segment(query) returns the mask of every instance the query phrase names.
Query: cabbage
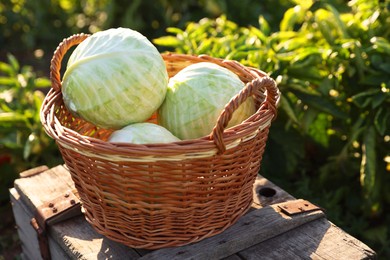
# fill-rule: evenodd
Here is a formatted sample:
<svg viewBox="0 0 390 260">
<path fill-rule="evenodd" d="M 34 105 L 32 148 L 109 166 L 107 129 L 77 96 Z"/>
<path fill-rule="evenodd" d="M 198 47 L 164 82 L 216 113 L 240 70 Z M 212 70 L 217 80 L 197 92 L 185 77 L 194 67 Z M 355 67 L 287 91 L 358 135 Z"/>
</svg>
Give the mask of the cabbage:
<svg viewBox="0 0 390 260">
<path fill-rule="evenodd" d="M 181 141 L 167 130 L 163 127 L 152 123 L 136 123 L 125 127 L 119 130 L 114 131 L 110 136 L 108 140 L 110 142 L 121 142 L 139 144 L 164 143 L 168 143 L 177 141 Z"/>
<path fill-rule="evenodd" d="M 145 37 L 136 31 L 125 28 L 116 28 L 95 33 L 78 45 L 71 55 L 68 61 L 62 84 L 63 99 L 66 106 L 73 114 L 101 127 L 118 129 L 132 123 L 142 122 L 149 118 L 158 108 L 163 101 L 166 93 L 168 77 L 164 60 L 153 44 Z"/>
<path fill-rule="evenodd" d="M 229 70 L 218 65 L 208 62 L 203 62 L 188 66 L 169 79 L 168 88 L 165 100 L 158 111 L 158 123 L 166 128 L 176 136 L 181 139 L 192 139 L 201 137 L 210 134 L 217 121 L 220 114 L 224 107 L 245 85 L 238 76 Z M 229 127 L 239 124 L 255 112 L 254 100 L 250 96 L 233 114 L 233 116 L 228 126 Z"/>
</svg>

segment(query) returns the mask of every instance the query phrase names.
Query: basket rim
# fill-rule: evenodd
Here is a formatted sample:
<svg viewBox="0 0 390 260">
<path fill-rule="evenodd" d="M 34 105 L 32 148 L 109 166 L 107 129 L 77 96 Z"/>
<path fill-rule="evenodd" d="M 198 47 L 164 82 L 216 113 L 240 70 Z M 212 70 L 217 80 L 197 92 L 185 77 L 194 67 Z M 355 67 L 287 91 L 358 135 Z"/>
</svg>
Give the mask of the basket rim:
<svg viewBox="0 0 390 260">
<path fill-rule="evenodd" d="M 49 99 L 44 103 L 52 104 L 48 107 L 49 113 L 42 119 L 44 128 L 47 134 L 55 140 L 59 145 L 63 147 L 91 157 L 104 158 L 110 158 L 111 161 L 150 161 L 156 160 L 156 155 L 162 160 L 179 160 L 193 158 L 209 157 L 220 153 L 213 140 L 210 135 L 205 136 L 195 139 L 184 140 L 168 143 L 142 144 L 111 142 L 104 141 L 94 137 L 83 135 L 74 130 L 62 125 L 57 117 L 55 117 L 55 103 Z M 240 124 L 224 130 L 223 135 L 224 142 L 226 146 L 226 150 L 233 149 L 241 143 L 250 140 L 260 131 L 270 126 L 271 122 L 274 118 L 274 114 L 271 110 L 262 107 L 250 117 Z M 54 121 L 46 119 L 52 115 Z M 141 156 L 145 159 L 136 159 Z M 252 122 L 252 118 L 258 119 Z M 184 155 L 179 158 L 178 155 Z"/>
<path fill-rule="evenodd" d="M 184 152 L 198 157 L 200 153 L 211 155 L 222 153 L 227 149 L 231 149 L 235 147 L 234 143 L 249 140 L 251 135 L 269 126 L 276 117 L 280 96 L 280 92 L 276 85 L 275 81 L 264 72 L 258 69 L 245 66 L 236 61 L 214 58 L 207 55 L 196 55 L 169 53 L 161 54 L 165 61 L 196 62 L 202 62 L 206 61 L 213 62 L 228 68 L 233 69 L 248 81 L 244 89 L 230 100 L 221 114 L 216 125 L 210 134 L 199 138 L 185 140 L 169 143 L 141 144 L 109 142 L 90 136 L 83 135 L 61 124 L 55 113 L 57 102 L 63 102 L 62 97 L 60 75 L 61 59 L 68 49 L 74 45 L 79 43 L 90 35 L 78 34 L 65 39 L 57 48 L 53 55 L 51 66 L 51 75 L 52 87 L 46 96 L 42 105 L 40 113 L 41 122 L 47 134 L 53 138 L 59 144 L 65 147 L 79 152 L 88 151 L 94 153 L 103 153 L 107 155 L 118 156 L 117 160 L 123 160 L 123 156 L 146 156 L 157 155 L 176 156 Z M 230 128 L 226 128 L 232 113 L 248 97 L 255 92 L 261 95 L 257 111 L 241 123 Z"/>
</svg>

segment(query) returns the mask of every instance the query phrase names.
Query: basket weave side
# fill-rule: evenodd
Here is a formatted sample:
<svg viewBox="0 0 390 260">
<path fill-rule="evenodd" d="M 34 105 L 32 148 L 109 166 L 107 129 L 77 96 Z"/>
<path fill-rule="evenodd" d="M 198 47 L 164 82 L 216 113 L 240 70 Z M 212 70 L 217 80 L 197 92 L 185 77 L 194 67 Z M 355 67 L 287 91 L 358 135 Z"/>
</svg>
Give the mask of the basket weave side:
<svg viewBox="0 0 390 260">
<path fill-rule="evenodd" d="M 231 225 L 241 216 L 245 213 L 252 203 L 252 186 L 258 170 L 268 129 L 258 136 L 256 142 L 250 142 L 240 145 L 239 149 L 227 150 L 222 157 L 218 156 L 211 159 L 191 159 L 179 161 L 172 161 L 145 162 L 141 164 L 136 162 L 116 163 L 83 156 L 69 149 L 61 149 L 64 158 L 73 176 L 83 202 L 87 219 L 100 233 L 114 240 L 132 247 L 149 248 L 149 249 L 187 244 L 221 232 Z M 248 151 L 243 154 L 242 149 Z"/>
<path fill-rule="evenodd" d="M 231 225 L 248 210 L 252 202 L 252 186 L 259 170 L 271 122 L 276 115 L 276 108 L 279 98 L 279 92 L 274 81 L 258 70 L 246 67 L 234 61 L 227 61 L 206 56 L 194 56 L 174 54 L 163 55 L 170 77 L 189 64 L 205 61 L 213 62 L 235 72 L 247 86 L 227 104 L 211 134 L 201 138 L 166 144 L 139 145 L 123 143 L 111 143 L 105 142 L 113 130 L 99 128 L 71 114 L 63 103 L 60 78 L 56 76 L 52 77 L 53 87 L 45 98 L 41 111 L 41 119 L 46 132 L 55 139 L 80 195 L 87 221 L 100 233 L 114 240 L 131 247 L 153 249 L 188 244 L 219 233 Z M 250 96 L 254 97 L 257 111 L 240 125 L 225 129 L 234 110 Z M 72 44 L 78 44 L 86 35 L 69 37 L 59 47 L 53 57 L 53 75 L 59 75 L 59 64 L 64 54 Z"/>
</svg>

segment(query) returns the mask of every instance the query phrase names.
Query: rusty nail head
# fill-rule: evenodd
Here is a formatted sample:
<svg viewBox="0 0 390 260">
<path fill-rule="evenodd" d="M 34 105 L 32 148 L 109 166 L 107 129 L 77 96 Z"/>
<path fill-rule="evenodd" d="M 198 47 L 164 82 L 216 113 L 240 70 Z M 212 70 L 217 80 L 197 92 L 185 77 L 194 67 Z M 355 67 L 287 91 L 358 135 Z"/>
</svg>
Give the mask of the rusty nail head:
<svg viewBox="0 0 390 260">
<path fill-rule="evenodd" d="M 54 204 L 50 202 L 48 205 L 51 209 L 54 205 Z"/>
<path fill-rule="evenodd" d="M 52 208 L 53 213 L 56 213 L 57 212 L 57 208 L 55 207 Z"/>
<path fill-rule="evenodd" d="M 65 193 L 64 197 L 67 198 L 69 197 L 69 193 Z"/>
<path fill-rule="evenodd" d="M 71 205 L 74 205 L 75 204 L 75 200 L 73 199 L 71 200 L 70 201 Z"/>
</svg>

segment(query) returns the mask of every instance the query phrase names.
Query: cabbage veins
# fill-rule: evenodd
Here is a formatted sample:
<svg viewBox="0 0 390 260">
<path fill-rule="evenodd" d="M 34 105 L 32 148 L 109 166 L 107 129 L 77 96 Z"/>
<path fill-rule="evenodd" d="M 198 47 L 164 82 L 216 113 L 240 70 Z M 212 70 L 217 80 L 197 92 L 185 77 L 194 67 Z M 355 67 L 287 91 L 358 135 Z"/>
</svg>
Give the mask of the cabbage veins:
<svg viewBox="0 0 390 260">
<path fill-rule="evenodd" d="M 164 61 L 155 46 L 145 37 L 136 31 L 125 28 L 116 28 L 98 32 L 89 37 L 76 47 L 68 61 L 62 84 L 62 90 L 64 102 L 68 109 L 74 114 L 100 127 L 118 129 L 131 123 L 142 122 L 149 118 L 158 108 L 163 101 L 166 93 L 168 77 Z"/>
<path fill-rule="evenodd" d="M 176 136 L 181 139 L 195 139 L 210 134 L 217 121 L 220 114 L 225 106 L 245 85 L 236 74 L 227 69 L 213 63 L 205 62 L 193 64 L 180 71 L 173 77 L 169 79 L 167 94 L 164 102 L 158 111 L 158 123 L 166 128 Z M 228 126 L 229 127 L 239 124 L 255 112 L 255 108 L 253 98 L 249 97 L 233 114 L 233 116 Z"/>
</svg>

